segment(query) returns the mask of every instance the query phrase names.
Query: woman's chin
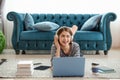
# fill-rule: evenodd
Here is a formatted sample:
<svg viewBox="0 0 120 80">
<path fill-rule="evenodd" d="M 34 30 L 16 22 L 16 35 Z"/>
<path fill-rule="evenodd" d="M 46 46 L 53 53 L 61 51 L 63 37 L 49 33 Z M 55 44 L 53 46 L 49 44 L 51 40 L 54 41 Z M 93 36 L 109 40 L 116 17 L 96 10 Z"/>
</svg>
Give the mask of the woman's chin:
<svg viewBox="0 0 120 80">
<path fill-rule="evenodd" d="M 68 44 L 62 44 L 63 47 L 68 46 Z"/>
</svg>

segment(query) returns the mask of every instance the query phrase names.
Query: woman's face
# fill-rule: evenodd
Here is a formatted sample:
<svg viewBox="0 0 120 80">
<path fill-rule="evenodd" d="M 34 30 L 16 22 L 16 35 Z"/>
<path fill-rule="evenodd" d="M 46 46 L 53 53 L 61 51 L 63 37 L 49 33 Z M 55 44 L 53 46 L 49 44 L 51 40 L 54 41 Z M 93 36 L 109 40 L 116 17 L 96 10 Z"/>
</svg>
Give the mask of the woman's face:
<svg viewBox="0 0 120 80">
<path fill-rule="evenodd" d="M 59 35 L 59 39 L 60 45 L 64 47 L 69 45 L 71 41 L 71 36 L 69 32 L 65 31 L 64 31 Z"/>
</svg>

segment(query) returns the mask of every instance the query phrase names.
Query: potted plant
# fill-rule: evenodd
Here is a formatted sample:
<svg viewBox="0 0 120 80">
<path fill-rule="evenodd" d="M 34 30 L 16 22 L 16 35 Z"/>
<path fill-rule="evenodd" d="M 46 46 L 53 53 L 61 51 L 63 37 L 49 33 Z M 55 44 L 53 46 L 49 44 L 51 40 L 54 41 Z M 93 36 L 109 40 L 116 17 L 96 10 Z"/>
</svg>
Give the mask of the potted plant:
<svg viewBox="0 0 120 80">
<path fill-rule="evenodd" d="M 1 30 L 0 33 L 0 55 L 5 47 L 5 37 L 3 33 L 2 32 Z"/>
</svg>

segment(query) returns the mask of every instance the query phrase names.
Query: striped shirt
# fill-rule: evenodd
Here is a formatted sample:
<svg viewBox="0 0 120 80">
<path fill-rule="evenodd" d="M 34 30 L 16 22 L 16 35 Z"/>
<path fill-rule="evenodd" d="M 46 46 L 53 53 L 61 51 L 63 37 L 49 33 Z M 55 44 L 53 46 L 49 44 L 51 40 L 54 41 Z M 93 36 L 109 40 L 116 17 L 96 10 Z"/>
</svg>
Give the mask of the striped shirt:
<svg viewBox="0 0 120 80">
<path fill-rule="evenodd" d="M 74 42 L 72 42 L 71 45 L 71 49 L 69 55 L 66 55 L 62 49 L 60 51 L 60 57 L 80 57 L 80 47 L 78 43 Z M 51 52 L 52 58 L 54 57 L 56 52 L 56 48 L 54 44 L 53 44 L 51 48 Z"/>
</svg>

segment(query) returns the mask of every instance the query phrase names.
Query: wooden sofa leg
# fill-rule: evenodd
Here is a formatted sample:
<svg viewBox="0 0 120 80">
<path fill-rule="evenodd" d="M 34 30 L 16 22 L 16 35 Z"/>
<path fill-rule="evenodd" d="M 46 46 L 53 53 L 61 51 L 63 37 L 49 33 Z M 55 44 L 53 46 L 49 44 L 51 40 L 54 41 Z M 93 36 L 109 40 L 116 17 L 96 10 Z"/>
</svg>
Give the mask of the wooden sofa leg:
<svg viewBox="0 0 120 80">
<path fill-rule="evenodd" d="M 24 49 L 23 51 L 22 49 L 22 54 L 26 54 Z"/>
<path fill-rule="evenodd" d="M 20 52 L 20 50 L 15 50 L 16 55 L 18 55 Z"/>
<path fill-rule="evenodd" d="M 97 51 L 96 49 L 96 55 L 99 55 L 100 54 L 98 49 Z"/>
<path fill-rule="evenodd" d="M 104 55 L 107 55 L 108 53 L 108 51 L 104 51 Z"/>
</svg>

